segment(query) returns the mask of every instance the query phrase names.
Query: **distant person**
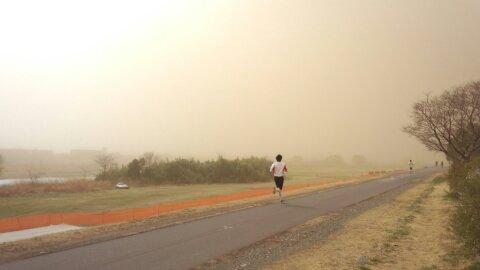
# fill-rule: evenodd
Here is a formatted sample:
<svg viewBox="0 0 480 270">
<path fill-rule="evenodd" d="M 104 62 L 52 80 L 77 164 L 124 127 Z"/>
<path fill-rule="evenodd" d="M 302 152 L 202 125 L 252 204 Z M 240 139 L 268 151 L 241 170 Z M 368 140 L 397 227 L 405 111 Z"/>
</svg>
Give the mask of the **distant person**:
<svg viewBox="0 0 480 270">
<path fill-rule="evenodd" d="M 410 160 L 408 164 L 410 169 L 410 173 L 414 172 L 413 171 L 413 168 L 414 164 L 412 160 Z"/>
<path fill-rule="evenodd" d="M 442 160 L 441 162 L 441 168 L 445 167 L 444 166 L 444 162 Z"/>
<path fill-rule="evenodd" d="M 283 156 L 279 154 L 279 155 L 276 156 L 276 162 L 273 163 L 270 168 L 270 172 L 273 176 L 274 178 L 275 186 L 273 189 L 273 193 L 274 195 L 277 191 L 278 193 L 280 202 L 283 203 L 282 195 L 282 191 L 284 182 L 284 177 L 285 175 L 288 171 L 286 164 L 282 161 Z"/>
<path fill-rule="evenodd" d="M 438 161 L 435 162 L 435 167 L 438 167 Z"/>
</svg>

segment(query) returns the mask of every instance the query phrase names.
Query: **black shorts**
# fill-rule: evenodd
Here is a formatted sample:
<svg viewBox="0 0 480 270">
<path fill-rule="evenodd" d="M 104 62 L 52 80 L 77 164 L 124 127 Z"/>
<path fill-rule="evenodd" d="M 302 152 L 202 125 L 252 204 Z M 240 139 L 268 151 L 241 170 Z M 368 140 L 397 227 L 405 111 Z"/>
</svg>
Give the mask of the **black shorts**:
<svg viewBox="0 0 480 270">
<path fill-rule="evenodd" d="M 281 191 L 283 189 L 284 177 L 279 177 L 275 176 L 274 179 L 277 189 L 278 187 Z"/>
</svg>

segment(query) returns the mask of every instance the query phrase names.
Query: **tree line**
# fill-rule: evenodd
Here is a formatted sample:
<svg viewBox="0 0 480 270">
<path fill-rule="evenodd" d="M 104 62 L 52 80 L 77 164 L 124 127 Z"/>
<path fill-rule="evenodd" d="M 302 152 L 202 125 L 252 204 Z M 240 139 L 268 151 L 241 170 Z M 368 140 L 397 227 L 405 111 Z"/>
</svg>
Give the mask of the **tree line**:
<svg viewBox="0 0 480 270">
<path fill-rule="evenodd" d="M 183 184 L 206 183 L 240 183 L 262 181 L 268 181 L 270 178 L 268 169 L 272 161 L 265 158 L 254 157 L 231 159 L 226 159 L 220 156 L 215 160 L 200 161 L 193 159 L 179 158 L 171 160 L 165 159 L 157 159 L 153 153 L 146 153 L 142 157 L 136 158 L 126 165 L 120 167 L 115 164 L 112 157 L 107 154 L 99 156 L 96 161 L 101 168 L 100 172 L 96 177 L 97 180 L 116 180 L 142 183 L 157 184 Z"/>
<path fill-rule="evenodd" d="M 411 117 L 411 123 L 402 129 L 407 133 L 415 137 L 430 150 L 444 153 L 451 164 L 447 178 L 450 189 L 450 197 L 454 199 L 455 209 L 451 222 L 452 227 L 459 236 L 466 248 L 475 255 L 480 255 L 480 81 L 474 81 L 446 91 L 442 94 L 435 96 L 429 95 L 414 104 Z"/>
</svg>

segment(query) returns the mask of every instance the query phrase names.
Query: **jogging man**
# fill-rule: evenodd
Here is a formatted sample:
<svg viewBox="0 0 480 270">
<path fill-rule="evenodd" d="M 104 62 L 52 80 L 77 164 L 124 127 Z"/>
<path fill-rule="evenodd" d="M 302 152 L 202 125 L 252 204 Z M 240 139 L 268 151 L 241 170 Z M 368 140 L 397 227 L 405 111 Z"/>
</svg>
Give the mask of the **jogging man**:
<svg viewBox="0 0 480 270">
<path fill-rule="evenodd" d="M 281 156 L 280 154 L 276 156 L 276 162 L 273 163 L 270 168 L 270 173 L 273 175 L 275 183 L 275 187 L 273 189 L 273 193 L 274 195 L 277 191 L 278 193 L 280 202 L 283 203 L 282 195 L 282 191 L 283 187 L 285 173 L 289 172 L 288 171 L 288 170 L 285 163 L 283 162 L 282 161 L 282 154 Z"/>
<path fill-rule="evenodd" d="M 414 164 L 412 160 L 410 160 L 410 162 L 408 164 L 410 169 L 410 173 L 414 172 L 413 171 L 413 168 Z"/>
</svg>

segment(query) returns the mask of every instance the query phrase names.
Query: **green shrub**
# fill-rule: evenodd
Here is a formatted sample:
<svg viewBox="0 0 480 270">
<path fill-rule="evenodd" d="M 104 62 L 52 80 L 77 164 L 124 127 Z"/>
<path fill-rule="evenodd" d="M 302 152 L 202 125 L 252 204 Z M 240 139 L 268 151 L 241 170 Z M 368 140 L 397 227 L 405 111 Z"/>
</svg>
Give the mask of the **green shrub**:
<svg viewBox="0 0 480 270">
<path fill-rule="evenodd" d="M 99 173 L 95 178 L 95 180 L 97 180 L 104 181 L 102 180 L 111 181 L 115 181 L 122 178 L 125 175 L 127 175 L 128 169 L 128 168 L 123 166 L 120 168 L 113 168 L 108 170 L 104 172 Z"/>
<path fill-rule="evenodd" d="M 466 167 L 464 164 L 457 162 L 453 162 L 452 165 L 449 170 L 447 178 L 447 181 L 449 185 L 450 189 L 450 196 L 454 199 L 458 199 L 459 194 L 459 190 L 462 188 L 462 184 L 464 181 L 467 172 Z"/>
<path fill-rule="evenodd" d="M 471 264 L 471 265 L 465 268 L 467 270 L 480 270 L 480 262 L 478 261 Z"/>
<path fill-rule="evenodd" d="M 424 266 L 420 269 L 423 270 L 436 270 L 439 268 L 435 265 L 430 265 L 432 266 Z"/>
<path fill-rule="evenodd" d="M 464 175 L 462 180 L 457 179 L 455 188 L 458 195 L 457 199 L 455 200 L 456 208 L 453 215 L 452 221 L 452 225 L 454 229 L 467 249 L 475 254 L 480 254 L 480 158 L 477 158 L 464 167 L 464 172 L 460 174 L 457 171 L 457 175 Z"/>
<path fill-rule="evenodd" d="M 220 157 L 215 160 L 210 160 L 202 162 L 197 160 L 180 158 L 173 160 L 164 160 L 156 161 L 147 166 L 144 159 L 134 159 L 128 165 L 121 168 L 108 171 L 104 174 L 97 175 L 97 179 L 119 179 L 137 182 L 156 184 L 182 184 L 205 183 L 239 183 L 270 180 L 269 169 L 271 163 L 268 159 L 254 157 L 230 160 Z"/>
<path fill-rule="evenodd" d="M 439 176 L 435 177 L 432 181 L 432 184 L 437 185 L 442 183 L 445 182 L 445 177 L 443 176 Z"/>
</svg>

